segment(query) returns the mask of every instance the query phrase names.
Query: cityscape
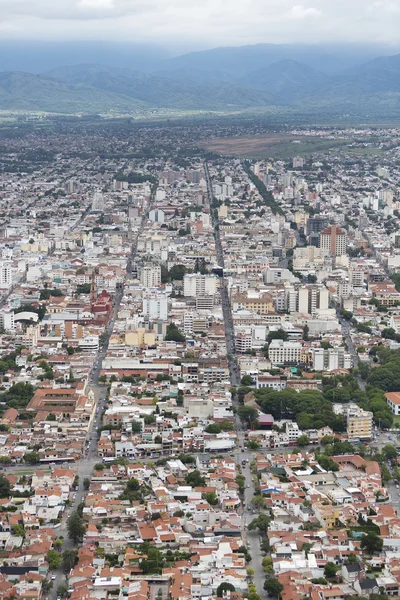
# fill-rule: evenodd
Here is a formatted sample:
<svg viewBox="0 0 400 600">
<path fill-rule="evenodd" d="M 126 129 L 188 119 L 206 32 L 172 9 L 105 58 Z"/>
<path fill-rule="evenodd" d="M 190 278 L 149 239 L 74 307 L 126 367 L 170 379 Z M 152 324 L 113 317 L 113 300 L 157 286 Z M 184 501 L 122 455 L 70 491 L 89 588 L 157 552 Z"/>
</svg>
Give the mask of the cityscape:
<svg viewBox="0 0 400 600">
<path fill-rule="evenodd" d="M 0 166 L 0 333 L 0 470 L 1 524 L 0 589 L 2 598 L 92 600 L 97 599 L 188 600 L 192 598 L 319 600 L 398 597 L 400 586 L 400 429 L 400 196 L 400 130 L 394 127 L 298 127 L 286 131 L 283 159 L 253 148 L 259 158 L 243 158 L 241 143 L 250 136 L 280 137 L 258 122 L 136 125 L 124 120 L 50 119 L 21 122 L 18 135 L 12 125 L 2 128 Z M 318 141 L 317 151 L 299 152 L 311 139 Z"/>
</svg>

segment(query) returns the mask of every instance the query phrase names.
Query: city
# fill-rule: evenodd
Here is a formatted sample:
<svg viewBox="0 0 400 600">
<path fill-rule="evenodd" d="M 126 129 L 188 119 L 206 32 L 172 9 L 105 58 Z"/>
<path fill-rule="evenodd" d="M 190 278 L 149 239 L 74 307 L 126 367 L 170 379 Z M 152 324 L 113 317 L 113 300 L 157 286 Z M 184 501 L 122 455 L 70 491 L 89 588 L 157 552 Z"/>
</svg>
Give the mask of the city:
<svg viewBox="0 0 400 600">
<path fill-rule="evenodd" d="M 380 600 L 400 594 L 400 437 L 400 195 L 400 129 L 293 127 L 288 157 L 239 158 L 240 151 L 216 153 L 215 144 L 241 144 L 237 137 L 265 132 L 260 124 L 205 123 L 140 125 L 123 120 L 85 121 L 45 119 L 16 133 L 6 127 L 0 154 L 0 343 L 0 503 L 0 594 L 2 598 L 95 600 L 100 599 L 184 600 L 193 598 L 323 600 L 358 598 Z M 322 141 L 324 149 L 303 153 L 298 150 L 310 136 Z"/>
</svg>

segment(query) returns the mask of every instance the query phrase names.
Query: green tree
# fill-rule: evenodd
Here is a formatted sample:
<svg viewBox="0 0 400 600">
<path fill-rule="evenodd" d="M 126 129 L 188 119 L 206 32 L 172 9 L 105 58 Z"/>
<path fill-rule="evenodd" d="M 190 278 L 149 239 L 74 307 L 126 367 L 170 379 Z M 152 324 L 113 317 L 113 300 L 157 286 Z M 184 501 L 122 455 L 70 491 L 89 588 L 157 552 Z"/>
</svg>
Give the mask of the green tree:
<svg viewBox="0 0 400 600">
<path fill-rule="evenodd" d="M 260 533 L 263 532 L 265 533 L 268 529 L 270 521 L 268 517 L 264 514 L 263 513 L 251 521 L 248 527 L 249 531 L 256 529 L 258 529 Z"/>
<path fill-rule="evenodd" d="M 396 458 L 397 456 L 397 452 L 396 448 L 392 445 L 390 444 L 386 444 L 382 449 L 382 453 L 385 459 L 388 460 L 392 460 Z"/>
<path fill-rule="evenodd" d="M 205 487 L 206 483 L 204 477 L 202 477 L 200 471 L 196 470 L 193 471 L 187 474 L 185 480 L 187 484 L 193 487 Z"/>
<path fill-rule="evenodd" d="M 182 343 L 186 341 L 186 337 L 184 335 L 173 322 L 167 325 L 167 333 L 166 331 L 165 341 L 174 341 L 179 343 L 180 342 Z"/>
<path fill-rule="evenodd" d="M 338 570 L 338 566 L 335 563 L 328 561 L 325 566 L 324 570 L 324 574 L 327 579 L 331 579 L 335 577 Z"/>
<path fill-rule="evenodd" d="M 285 341 L 289 340 L 289 335 L 286 331 L 281 328 L 277 329 L 279 330 L 269 332 L 267 338 L 267 342 L 268 344 L 273 340 L 279 339 Z"/>
<path fill-rule="evenodd" d="M 64 571 L 68 572 L 72 569 L 74 568 L 78 561 L 78 554 L 77 550 L 73 549 L 69 550 L 65 550 L 62 554 L 62 566 Z"/>
<path fill-rule="evenodd" d="M 84 490 L 88 490 L 90 486 L 90 479 L 88 478 L 84 478 L 83 483 Z"/>
<path fill-rule="evenodd" d="M 0 474 L 0 498 L 9 498 L 11 489 L 11 485 L 7 478 L 2 474 Z"/>
<path fill-rule="evenodd" d="M 203 494 L 203 498 L 212 506 L 214 506 L 218 504 L 218 498 L 215 492 L 208 492 Z"/>
<path fill-rule="evenodd" d="M 244 405 L 242 405 L 238 407 L 237 413 L 239 417 L 242 422 L 249 426 L 252 424 L 257 422 L 258 418 L 258 410 L 253 407 Z"/>
<path fill-rule="evenodd" d="M 35 464 L 39 463 L 40 459 L 40 456 L 38 452 L 29 452 L 24 454 L 24 461 L 29 464 Z"/>
<path fill-rule="evenodd" d="M 141 433 L 142 431 L 142 425 L 140 421 L 133 420 L 131 425 L 132 429 L 132 433 L 137 434 Z"/>
<path fill-rule="evenodd" d="M 221 427 L 220 425 L 216 423 L 211 423 L 213 424 L 209 424 L 205 429 L 205 432 L 212 434 L 219 434 L 221 431 Z"/>
<path fill-rule="evenodd" d="M 68 535 L 71 540 L 76 544 L 82 540 L 86 530 L 82 519 L 78 512 L 73 512 L 70 516 L 67 522 Z"/>
<path fill-rule="evenodd" d="M 61 557 L 60 553 L 55 550 L 49 550 L 46 555 L 46 559 L 51 569 L 58 569 L 61 563 Z"/>
<path fill-rule="evenodd" d="M 57 593 L 58 597 L 62 598 L 66 598 L 68 594 L 68 587 L 65 583 L 61 583 L 58 587 L 57 589 Z"/>
<path fill-rule="evenodd" d="M 267 578 L 264 583 L 264 590 L 267 591 L 268 595 L 271 597 L 275 598 L 279 598 L 283 590 L 283 586 L 279 581 L 278 579 L 271 577 L 272 578 Z"/>
<path fill-rule="evenodd" d="M 360 544 L 362 549 L 366 550 L 371 556 L 376 552 L 377 553 L 381 551 L 383 546 L 383 542 L 382 538 L 380 538 L 378 534 L 372 531 L 371 531 L 361 537 L 361 542 Z"/>
<path fill-rule="evenodd" d="M 222 598 L 224 593 L 224 592 L 228 591 L 235 592 L 235 588 L 232 583 L 226 582 L 222 582 L 218 587 L 216 592 L 218 598 Z"/>
<path fill-rule="evenodd" d="M 309 437 L 305 434 L 298 436 L 297 443 L 299 447 L 300 445 L 300 447 L 308 445 L 310 442 L 310 441 Z"/>
<path fill-rule="evenodd" d="M 260 448 L 261 446 L 261 444 L 259 440 L 255 439 L 251 439 L 246 442 L 246 447 L 251 450 L 256 450 Z"/>
<path fill-rule="evenodd" d="M 250 375 L 246 374 L 241 378 L 241 384 L 245 386 L 251 386 L 254 384 L 254 380 L 253 379 Z"/>
</svg>

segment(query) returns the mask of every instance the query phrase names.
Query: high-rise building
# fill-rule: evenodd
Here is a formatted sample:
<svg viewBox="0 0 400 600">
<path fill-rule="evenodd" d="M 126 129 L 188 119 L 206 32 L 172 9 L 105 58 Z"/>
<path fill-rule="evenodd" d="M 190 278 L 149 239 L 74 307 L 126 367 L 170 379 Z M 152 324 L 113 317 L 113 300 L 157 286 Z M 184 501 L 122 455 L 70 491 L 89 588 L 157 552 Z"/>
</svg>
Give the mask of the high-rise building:
<svg viewBox="0 0 400 600">
<path fill-rule="evenodd" d="M 12 283 L 12 275 L 11 264 L 8 262 L 4 261 L 0 261 L 0 289 L 4 290 L 8 290 L 11 287 Z"/>
<path fill-rule="evenodd" d="M 302 157 L 296 156 L 298 157 L 293 157 L 292 164 L 294 169 L 295 168 L 303 168 L 304 166 L 304 160 Z"/>
<path fill-rule="evenodd" d="M 92 201 L 92 211 L 95 212 L 103 212 L 104 210 L 104 199 L 103 195 L 101 191 L 96 191 L 94 194 Z"/>
<path fill-rule="evenodd" d="M 320 248 L 325 250 L 332 256 L 341 256 L 346 254 L 346 233 L 340 228 L 336 225 L 332 225 L 334 226 L 329 226 L 320 233 Z"/>
<path fill-rule="evenodd" d="M 184 277 L 184 297 L 198 297 L 211 296 L 215 295 L 217 288 L 217 277 L 214 275 L 203 275 L 199 273 L 194 273 L 190 274 L 186 274 Z"/>
<path fill-rule="evenodd" d="M 158 265 L 153 265 L 149 266 L 145 266 L 141 269 L 140 278 L 141 284 L 146 288 L 159 287 L 161 284 L 161 267 Z"/>
<path fill-rule="evenodd" d="M 168 316 L 168 296 L 161 294 L 148 294 L 143 297 L 143 314 L 151 319 L 161 319 L 165 320 Z"/>
</svg>

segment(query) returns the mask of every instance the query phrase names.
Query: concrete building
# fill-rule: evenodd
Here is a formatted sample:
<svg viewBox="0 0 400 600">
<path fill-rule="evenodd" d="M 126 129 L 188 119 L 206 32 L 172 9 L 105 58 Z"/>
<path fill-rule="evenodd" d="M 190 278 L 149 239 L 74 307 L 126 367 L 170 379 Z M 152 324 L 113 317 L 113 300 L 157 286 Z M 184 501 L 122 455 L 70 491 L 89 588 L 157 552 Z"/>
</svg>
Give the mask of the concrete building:
<svg viewBox="0 0 400 600">
<path fill-rule="evenodd" d="M 103 212 L 104 210 L 104 199 L 103 195 L 101 191 L 96 191 L 94 194 L 92 201 L 92 211 L 95 212 Z"/>
<path fill-rule="evenodd" d="M 11 266 L 10 262 L 0 261 L 0 289 L 3 290 L 7 290 L 11 287 L 12 283 L 12 273 Z"/>
<path fill-rule="evenodd" d="M 143 298 L 143 314 L 151 319 L 161 319 L 166 320 L 168 317 L 168 297 L 164 295 L 160 294 L 154 294 L 152 295 L 145 295 Z"/>
<path fill-rule="evenodd" d="M 214 275 L 203 275 L 199 273 L 194 273 L 190 274 L 186 274 L 184 277 L 184 297 L 195 297 L 212 296 L 216 294 L 217 288 L 217 277 Z"/>
<path fill-rule="evenodd" d="M 394 415 L 400 415 L 400 392 L 391 392 L 385 394 L 386 399 L 389 407 Z"/>
<path fill-rule="evenodd" d="M 300 360 L 302 348 L 302 344 L 297 342 L 284 341 L 279 339 L 275 340 L 272 340 L 269 346 L 268 351 L 269 358 L 272 364 L 276 365 L 289 364 L 298 364 Z"/>
<path fill-rule="evenodd" d="M 340 228 L 336 225 L 332 225 L 334 226 L 329 226 L 320 233 L 320 248 L 328 251 L 331 256 L 341 256 L 346 254 L 346 235 L 345 231 Z"/>
<path fill-rule="evenodd" d="M 150 266 L 145 266 L 141 269 L 140 278 L 141 284 L 146 288 L 159 287 L 161 284 L 161 267 L 157 265 Z"/>
<path fill-rule="evenodd" d="M 346 352 L 344 348 L 340 347 L 338 348 L 331 348 L 327 349 L 321 348 L 311 348 L 310 350 L 312 366 L 315 371 L 331 371 L 339 369 L 350 369 L 352 366 L 352 356 Z"/>
</svg>

